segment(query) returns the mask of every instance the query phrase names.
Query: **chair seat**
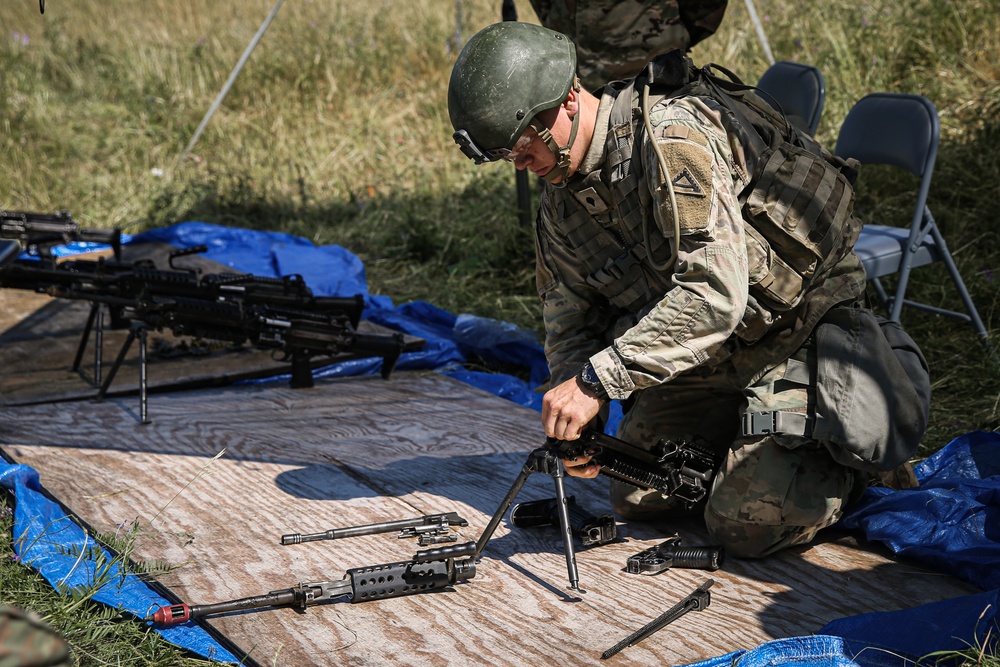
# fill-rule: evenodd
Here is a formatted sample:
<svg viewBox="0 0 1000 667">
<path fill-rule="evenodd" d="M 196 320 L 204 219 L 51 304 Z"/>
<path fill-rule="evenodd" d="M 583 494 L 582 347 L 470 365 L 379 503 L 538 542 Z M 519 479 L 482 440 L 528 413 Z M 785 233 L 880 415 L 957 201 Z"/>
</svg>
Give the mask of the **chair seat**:
<svg viewBox="0 0 1000 667">
<path fill-rule="evenodd" d="M 864 225 L 854 248 L 855 252 L 861 260 L 869 279 L 876 278 L 898 272 L 904 251 L 909 242 L 910 229 L 879 225 Z M 912 267 L 922 266 L 939 260 L 938 248 L 932 236 L 928 233 L 913 257 Z"/>
</svg>

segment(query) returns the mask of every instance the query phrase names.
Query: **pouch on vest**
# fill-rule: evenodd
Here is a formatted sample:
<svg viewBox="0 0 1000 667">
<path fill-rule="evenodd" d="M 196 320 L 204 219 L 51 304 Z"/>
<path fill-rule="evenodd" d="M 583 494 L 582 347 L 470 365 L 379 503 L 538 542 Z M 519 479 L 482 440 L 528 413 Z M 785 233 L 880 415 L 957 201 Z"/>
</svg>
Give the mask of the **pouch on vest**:
<svg viewBox="0 0 1000 667">
<path fill-rule="evenodd" d="M 768 274 L 750 286 L 778 311 L 786 311 L 798 305 L 804 295 L 851 251 L 860 233 L 861 223 L 853 216 L 854 184 L 858 163 L 832 155 L 807 135 L 797 130 L 732 73 L 717 65 L 707 65 L 699 74 L 714 98 L 728 109 L 722 120 L 742 141 L 751 175 L 750 184 L 738 195 L 745 218 L 773 252 L 767 253 Z M 729 77 L 728 81 L 711 73 L 713 67 Z"/>
<path fill-rule="evenodd" d="M 832 308 L 815 330 L 817 358 L 817 392 L 812 437 L 826 446 L 835 460 L 850 467 L 868 471 L 890 470 L 907 461 L 915 452 L 927 427 L 931 392 L 928 365 L 918 346 L 899 325 L 875 316 L 870 310 L 857 306 Z"/>
<path fill-rule="evenodd" d="M 744 212 L 755 230 L 763 236 L 773 250 L 768 275 L 756 285 L 751 285 L 782 310 L 796 307 L 812 284 L 841 261 L 852 248 L 860 232 L 861 225 L 852 215 L 854 190 L 842 171 L 822 157 L 785 141 L 762 155 L 752 180 L 753 188 L 746 196 Z"/>
</svg>

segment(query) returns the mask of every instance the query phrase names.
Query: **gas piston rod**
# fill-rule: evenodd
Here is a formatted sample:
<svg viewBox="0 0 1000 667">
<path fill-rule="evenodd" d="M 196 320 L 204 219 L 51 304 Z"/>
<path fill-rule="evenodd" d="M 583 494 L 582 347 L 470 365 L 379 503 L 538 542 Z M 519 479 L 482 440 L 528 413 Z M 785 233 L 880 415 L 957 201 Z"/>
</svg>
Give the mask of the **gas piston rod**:
<svg viewBox="0 0 1000 667">
<path fill-rule="evenodd" d="M 469 522 L 454 512 L 440 514 L 428 515 L 416 518 L 362 525 L 344 528 L 335 528 L 323 532 L 304 534 L 297 533 L 281 535 L 281 545 L 293 545 L 312 541 L 329 540 L 391 532 L 395 530 L 401 530 L 400 537 L 418 536 L 429 529 L 437 529 L 444 530 L 452 525 L 467 526 Z"/>
<path fill-rule="evenodd" d="M 639 642 L 691 611 L 699 611 L 708 607 L 711 601 L 710 587 L 714 584 L 714 580 L 709 579 L 697 589 L 681 601 L 642 628 L 627 637 L 614 646 L 607 650 L 601 655 L 601 659 L 606 659 Z"/>
</svg>

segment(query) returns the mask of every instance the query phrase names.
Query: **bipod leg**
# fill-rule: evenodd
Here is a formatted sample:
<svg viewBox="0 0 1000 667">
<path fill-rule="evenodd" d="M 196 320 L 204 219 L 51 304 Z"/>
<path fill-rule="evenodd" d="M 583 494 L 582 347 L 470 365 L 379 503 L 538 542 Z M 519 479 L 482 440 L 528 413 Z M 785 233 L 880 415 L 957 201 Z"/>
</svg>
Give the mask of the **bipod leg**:
<svg viewBox="0 0 1000 667">
<path fill-rule="evenodd" d="M 565 471 L 559 458 L 552 455 L 553 461 L 549 470 L 554 482 L 561 530 L 564 542 L 565 553 L 570 589 L 581 593 L 585 592 L 579 588 L 579 577 L 575 554 L 571 524 L 569 515 L 568 502 L 564 486 Z"/>
<path fill-rule="evenodd" d="M 123 362 L 132 343 L 138 338 L 140 343 L 139 353 L 140 357 L 139 379 L 140 399 L 140 422 L 144 424 L 150 423 L 147 417 L 147 367 L 146 360 L 147 338 L 147 327 L 141 323 L 133 323 L 128 336 L 98 393 L 96 400 L 100 401 L 104 399 L 112 382 Z"/>
<path fill-rule="evenodd" d="M 91 309 L 71 368 L 73 372 L 79 373 L 82 360 L 91 330 L 95 331 L 94 373 L 93 384 L 97 386 L 101 385 L 102 365 L 103 333 L 103 311 L 100 303 L 95 302 L 91 305 Z"/>
<path fill-rule="evenodd" d="M 143 424 L 149 424 L 148 415 L 148 398 L 147 357 L 147 330 L 144 326 L 139 328 L 138 339 L 139 337 L 139 355 L 140 365 L 139 370 L 140 378 L 139 382 L 140 396 L 140 422 Z"/>
<path fill-rule="evenodd" d="M 531 473 L 539 471 L 538 461 L 548 450 L 538 449 L 530 453 L 521 471 L 497 509 L 486 528 L 476 543 L 476 551 L 473 557 L 478 561 L 486 544 L 493 535 L 500 522 L 513 503 L 517 495 L 523 487 Z"/>
<path fill-rule="evenodd" d="M 477 542 L 475 556 L 477 560 L 502 519 L 513 503 L 517 495 L 523 487 L 532 472 L 546 472 L 552 476 L 555 484 L 561 532 L 563 536 L 570 587 L 574 591 L 583 592 L 579 587 L 579 579 L 568 507 L 568 501 L 565 491 L 564 481 L 565 473 L 560 460 L 551 450 L 543 447 L 531 452 L 521 471 Z"/>
<path fill-rule="evenodd" d="M 100 401 L 106 396 L 108 389 L 123 361 L 131 345 L 137 336 L 139 325 L 133 325 L 119 353 L 97 395 L 97 400 Z"/>
</svg>

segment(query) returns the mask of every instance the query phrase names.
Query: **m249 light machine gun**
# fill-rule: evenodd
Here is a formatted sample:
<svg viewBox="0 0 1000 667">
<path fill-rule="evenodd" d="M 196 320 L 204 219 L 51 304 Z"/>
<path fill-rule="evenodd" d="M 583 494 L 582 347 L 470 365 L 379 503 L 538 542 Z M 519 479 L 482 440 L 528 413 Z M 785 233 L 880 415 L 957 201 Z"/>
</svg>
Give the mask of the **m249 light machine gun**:
<svg viewBox="0 0 1000 667">
<path fill-rule="evenodd" d="M 540 472 L 552 475 L 556 491 L 555 508 L 558 515 L 564 546 L 570 589 L 581 593 L 573 541 L 573 527 L 564 483 L 565 475 L 562 460 L 586 455 L 601 466 L 600 473 L 640 488 L 655 490 L 666 496 L 673 497 L 686 506 L 691 506 L 704 498 L 718 461 L 708 449 L 696 444 L 661 440 L 649 451 L 591 429 L 583 433 L 578 440 L 565 441 L 548 438 L 544 446 L 531 452 L 521 471 L 477 542 L 476 553 L 477 559 L 532 473 Z"/>
<path fill-rule="evenodd" d="M 397 597 L 442 589 L 475 576 L 475 543 L 469 542 L 465 544 L 419 551 L 408 561 L 348 569 L 343 580 L 300 583 L 292 588 L 273 591 L 266 594 L 219 603 L 200 605 L 179 604 L 161 607 L 143 619 L 164 626 L 181 624 L 198 617 L 257 608 L 290 606 L 303 612 L 307 606 L 344 597 L 353 603 Z"/>
<path fill-rule="evenodd" d="M 23 248 L 43 259 L 51 259 L 51 249 L 55 246 L 78 242 L 105 244 L 110 246 L 117 260 L 121 259 L 121 230 L 116 228 L 110 230 L 81 228 L 68 211 L 61 211 L 53 213 L 38 213 L 0 210 L 0 239 L 17 240 Z"/>
<path fill-rule="evenodd" d="M 357 330 L 364 304 L 363 297 L 315 297 L 299 275 L 273 278 L 231 273 L 198 275 L 194 270 L 158 269 L 149 262 L 127 263 L 101 260 L 68 260 L 53 266 L 19 260 L 0 272 L 0 287 L 29 290 L 57 297 L 91 302 L 91 310 L 72 368 L 77 371 L 92 328 L 98 332 L 95 382 L 100 384 L 101 308 L 109 309 L 112 328 L 129 328 L 129 334 L 99 391 L 98 399 L 104 398 L 133 341 L 139 339 L 140 421 L 147 423 L 146 342 L 147 330 L 168 330 L 175 335 L 209 339 L 273 350 L 279 361 L 290 361 L 292 388 L 313 387 L 312 364 L 313 357 L 348 354 L 353 357 L 382 356 L 382 376 L 387 379 L 407 344 L 402 334 L 365 334 Z M 204 245 L 171 254 L 171 268 L 177 258 L 206 250 Z"/>
</svg>

